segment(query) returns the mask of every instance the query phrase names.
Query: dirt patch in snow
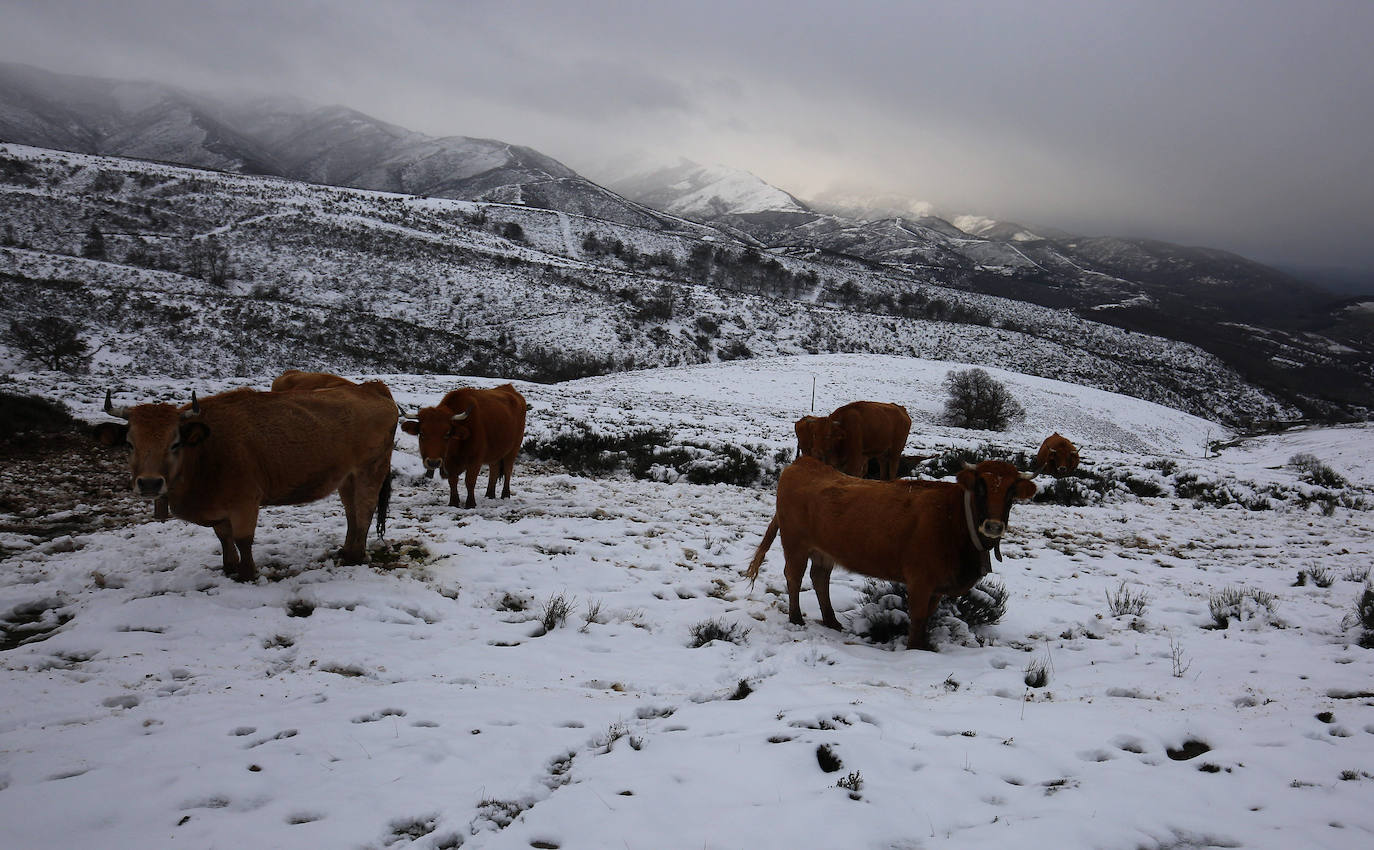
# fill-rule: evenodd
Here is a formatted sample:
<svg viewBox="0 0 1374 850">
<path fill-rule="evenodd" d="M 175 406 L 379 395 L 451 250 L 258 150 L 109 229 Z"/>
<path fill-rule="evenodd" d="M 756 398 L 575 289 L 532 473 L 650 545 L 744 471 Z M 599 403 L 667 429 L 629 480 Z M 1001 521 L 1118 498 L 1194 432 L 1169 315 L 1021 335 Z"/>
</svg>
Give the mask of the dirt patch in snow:
<svg viewBox="0 0 1374 850">
<path fill-rule="evenodd" d="M 18 434 L 0 442 L 0 557 L 65 536 L 131 524 L 151 518 L 152 504 L 129 494 L 127 449 L 100 446 L 81 425 L 54 431 Z"/>
</svg>

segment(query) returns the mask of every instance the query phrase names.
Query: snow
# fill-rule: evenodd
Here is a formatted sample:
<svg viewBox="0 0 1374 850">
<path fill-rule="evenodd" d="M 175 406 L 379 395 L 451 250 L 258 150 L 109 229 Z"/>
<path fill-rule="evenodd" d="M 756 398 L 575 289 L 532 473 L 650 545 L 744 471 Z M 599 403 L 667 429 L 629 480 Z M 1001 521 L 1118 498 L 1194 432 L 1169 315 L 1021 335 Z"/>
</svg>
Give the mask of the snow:
<svg viewBox="0 0 1374 850">
<path fill-rule="evenodd" d="M 14 553 L 0 567 L 0 621 L 65 621 L 45 639 L 0 651 L 0 814 L 5 847 L 853 847 L 1362 847 L 1374 832 L 1368 785 L 1374 781 L 1374 657 L 1345 620 L 1362 585 L 1346 578 L 1374 563 L 1374 517 L 1367 511 L 1209 509 L 1181 499 L 1136 499 L 1094 509 L 1018 504 L 996 573 L 1010 593 L 1006 616 L 995 626 L 937 629 L 938 653 L 908 652 L 819 626 L 814 595 L 803 590 L 804 627 L 788 626 L 779 547 L 774 546 L 753 589 L 741 575 L 772 513 L 771 489 L 575 477 L 541 461 L 517 461 L 510 500 L 450 509 L 443 483 L 421 479 L 413 439 L 399 434 L 388 544 L 397 564 L 341 567 L 328 558 L 344 531 L 338 502 L 263 509 L 255 549 L 264 578 L 244 586 L 222 577 L 214 534 L 175 520 L 72 536 Z M 1135 467 L 1166 454 L 1185 468 L 1250 480 L 1296 479 L 1278 463 L 1308 451 L 1367 487 L 1373 482 L 1374 432 L 1369 427 L 1297 431 L 1256 440 L 1203 460 L 1200 445 L 1220 426 L 1135 399 L 994 369 L 1026 405 L 1029 420 L 1005 435 L 964 432 L 935 423 L 948 363 L 852 355 L 784 358 L 638 372 L 548 386 L 520 385 L 532 403 L 532 435 L 588 415 L 618 428 L 651 421 L 784 448 L 816 385 L 818 411 L 864 396 L 908 404 L 916 421 L 910 446 L 999 444 L 1029 449 L 1054 428 L 1079 441 L 1087 464 Z M 1274 610 L 1210 629 L 1209 597 L 1230 587 L 1274 594 Z M 430 403 L 456 382 L 491 385 L 486 379 L 387 376 L 402 404 Z M 65 398 L 92 420 L 99 402 L 82 382 L 28 374 L 20 383 Z M 713 619 L 747 632 L 740 642 L 689 646 L 691 627 Z M 842 621 L 854 617 L 864 580 L 838 570 L 832 585 Z M 1107 597 L 1123 588 L 1148 595 L 1143 615 L 1112 615 Z M 130 380 L 145 397 L 179 397 L 185 380 Z M 572 607 L 566 623 L 545 633 L 538 619 L 560 595 Z M 1329 586 L 1293 585 L 1298 572 L 1323 566 L 1337 579 Z M 1032 689 L 1023 680 L 1033 661 L 1050 669 L 1048 685 Z M 822 745 L 843 762 L 832 774 L 818 765 Z"/>
</svg>

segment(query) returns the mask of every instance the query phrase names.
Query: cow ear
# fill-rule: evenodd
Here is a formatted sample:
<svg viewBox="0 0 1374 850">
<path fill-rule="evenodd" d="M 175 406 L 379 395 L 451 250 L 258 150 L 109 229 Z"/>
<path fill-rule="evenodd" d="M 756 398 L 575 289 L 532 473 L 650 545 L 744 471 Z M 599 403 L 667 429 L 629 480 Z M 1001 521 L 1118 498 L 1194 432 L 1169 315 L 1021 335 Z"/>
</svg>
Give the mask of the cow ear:
<svg viewBox="0 0 1374 850">
<path fill-rule="evenodd" d="M 956 482 L 965 489 L 971 492 L 975 489 L 977 481 L 977 474 L 975 470 L 967 467 L 956 474 Z"/>
<path fill-rule="evenodd" d="M 180 441 L 183 446 L 197 446 L 204 442 L 211 432 L 207 424 L 200 421 L 192 421 L 183 424 L 180 429 Z"/>
<path fill-rule="evenodd" d="M 129 426 L 117 423 L 104 422 L 96 425 L 93 431 L 93 438 L 99 443 L 106 446 L 115 446 L 123 444 L 126 440 Z"/>
<path fill-rule="evenodd" d="M 1024 501 L 1032 498 L 1037 491 L 1036 485 L 1030 480 L 1026 478 L 1019 478 L 1013 488 L 1013 493 L 1015 497 Z"/>
<path fill-rule="evenodd" d="M 404 420 L 401 424 L 401 430 L 405 433 L 412 435 L 418 436 L 420 432 L 419 422 L 416 420 Z"/>
</svg>

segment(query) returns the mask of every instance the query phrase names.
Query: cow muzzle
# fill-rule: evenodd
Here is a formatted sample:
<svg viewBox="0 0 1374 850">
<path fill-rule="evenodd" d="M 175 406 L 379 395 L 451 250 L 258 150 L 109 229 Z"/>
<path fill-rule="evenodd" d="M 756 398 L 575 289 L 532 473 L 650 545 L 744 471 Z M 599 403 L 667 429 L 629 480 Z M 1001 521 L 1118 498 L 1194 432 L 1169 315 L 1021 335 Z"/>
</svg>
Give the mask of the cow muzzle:
<svg viewBox="0 0 1374 850">
<path fill-rule="evenodd" d="M 991 519 L 985 519 L 979 526 L 979 533 L 983 536 L 989 539 L 994 540 L 1000 539 L 1005 531 L 1005 524 L 999 520 Z"/>
<path fill-rule="evenodd" d="M 439 470 L 442 464 L 442 459 L 438 458 L 430 458 L 428 457 L 424 459 L 425 468 L 431 470 Z"/>
<path fill-rule="evenodd" d="M 144 497 L 155 498 L 166 494 L 166 478 L 159 476 L 157 477 L 138 477 L 134 483 L 134 488 L 137 494 Z"/>
</svg>

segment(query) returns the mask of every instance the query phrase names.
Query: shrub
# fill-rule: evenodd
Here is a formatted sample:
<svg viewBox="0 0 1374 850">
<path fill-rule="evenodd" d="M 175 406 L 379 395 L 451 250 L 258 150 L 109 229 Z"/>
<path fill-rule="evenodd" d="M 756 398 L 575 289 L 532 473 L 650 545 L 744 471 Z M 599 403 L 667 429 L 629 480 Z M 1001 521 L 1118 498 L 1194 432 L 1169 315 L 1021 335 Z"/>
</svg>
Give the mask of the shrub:
<svg viewBox="0 0 1374 850">
<path fill-rule="evenodd" d="M 1209 610 L 1217 629 L 1226 629 L 1232 620 L 1241 621 L 1254 620 L 1261 617 L 1268 620 L 1274 611 L 1276 601 L 1273 595 L 1264 591 L 1249 588 L 1229 587 L 1211 594 L 1209 598 Z"/>
<path fill-rule="evenodd" d="M 1112 616 L 1121 616 L 1125 615 L 1142 616 L 1148 604 L 1149 596 L 1145 591 L 1132 592 L 1127 586 L 1123 579 L 1115 591 L 1107 590 L 1106 595 L 1109 611 Z"/>
<path fill-rule="evenodd" d="M 1347 480 L 1310 453 L 1298 453 L 1289 458 L 1287 465 L 1299 473 L 1303 480 L 1313 485 L 1331 488 L 1340 488 L 1348 485 Z"/>
<path fill-rule="evenodd" d="M 540 616 L 540 622 L 546 632 L 554 629 L 564 624 L 572 611 L 575 599 L 569 599 L 564 593 L 558 593 L 550 597 L 546 602 Z"/>
<path fill-rule="evenodd" d="M 66 404 L 37 396 L 0 392 L 0 439 L 7 439 L 21 433 L 35 431 L 54 432 L 70 426 L 74 421 Z"/>
<path fill-rule="evenodd" d="M 698 648 L 717 640 L 738 644 L 742 642 L 750 630 L 733 623 L 726 623 L 719 619 L 709 619 L 696 624 L 691 627 L 691 641 L 688 645 L 692 648 Z"/>
<path fill-rule="evenodd" d="M 910 624 L 907 587 L 901 581 L 882 581 L 869 579 L 861 589 L 859 605 L 847 616 L 855 633 L 875 644 L 888 644 L 907 636 Z M 928 629 L 932 630 L 953 618 L 968 627 L 996 624 L 1005 614 L 1009 595 L 1004 584 L 994 579 L 984 579 L 963 596 L 942 598 L 935 614 L 928 620 Z"/>
<path fill-rule="evenodd" d="M 1362 630 L 1360 645 L 1369 648 L 1374 648 L 1374 586 L 1366 584 L 1357 598 L 1354 613 L 1356 622 Z"/>
<path fill-rule="evenodd" d="M 1000 581 L 985 578 L 966 594 L 947 600 L 953 607 L 955 614 L 958 618 L 971 627 L 998 623 L 1005 614 L 1009 593 Z"/>
<path fill-rule="evenodd" d="M 1025 416 L 1024 408 L 1015 400 L 1005 386 L 993 378 L 984 369 L 974 368 L 968 370 L 946 373 L 945 386 L 949 394 L 945 404 L 944 418 L 947 423 L 961 428 L 1001 431 Z"/>
<path fill-rule="evenodd" d="M 1028 662 L 1024 672 L 1024 681 L 1028 688 L 1043 688 L 1050 682 L 1050 667 L 1047 660 L 1037 657 Z"/>
</svg>

